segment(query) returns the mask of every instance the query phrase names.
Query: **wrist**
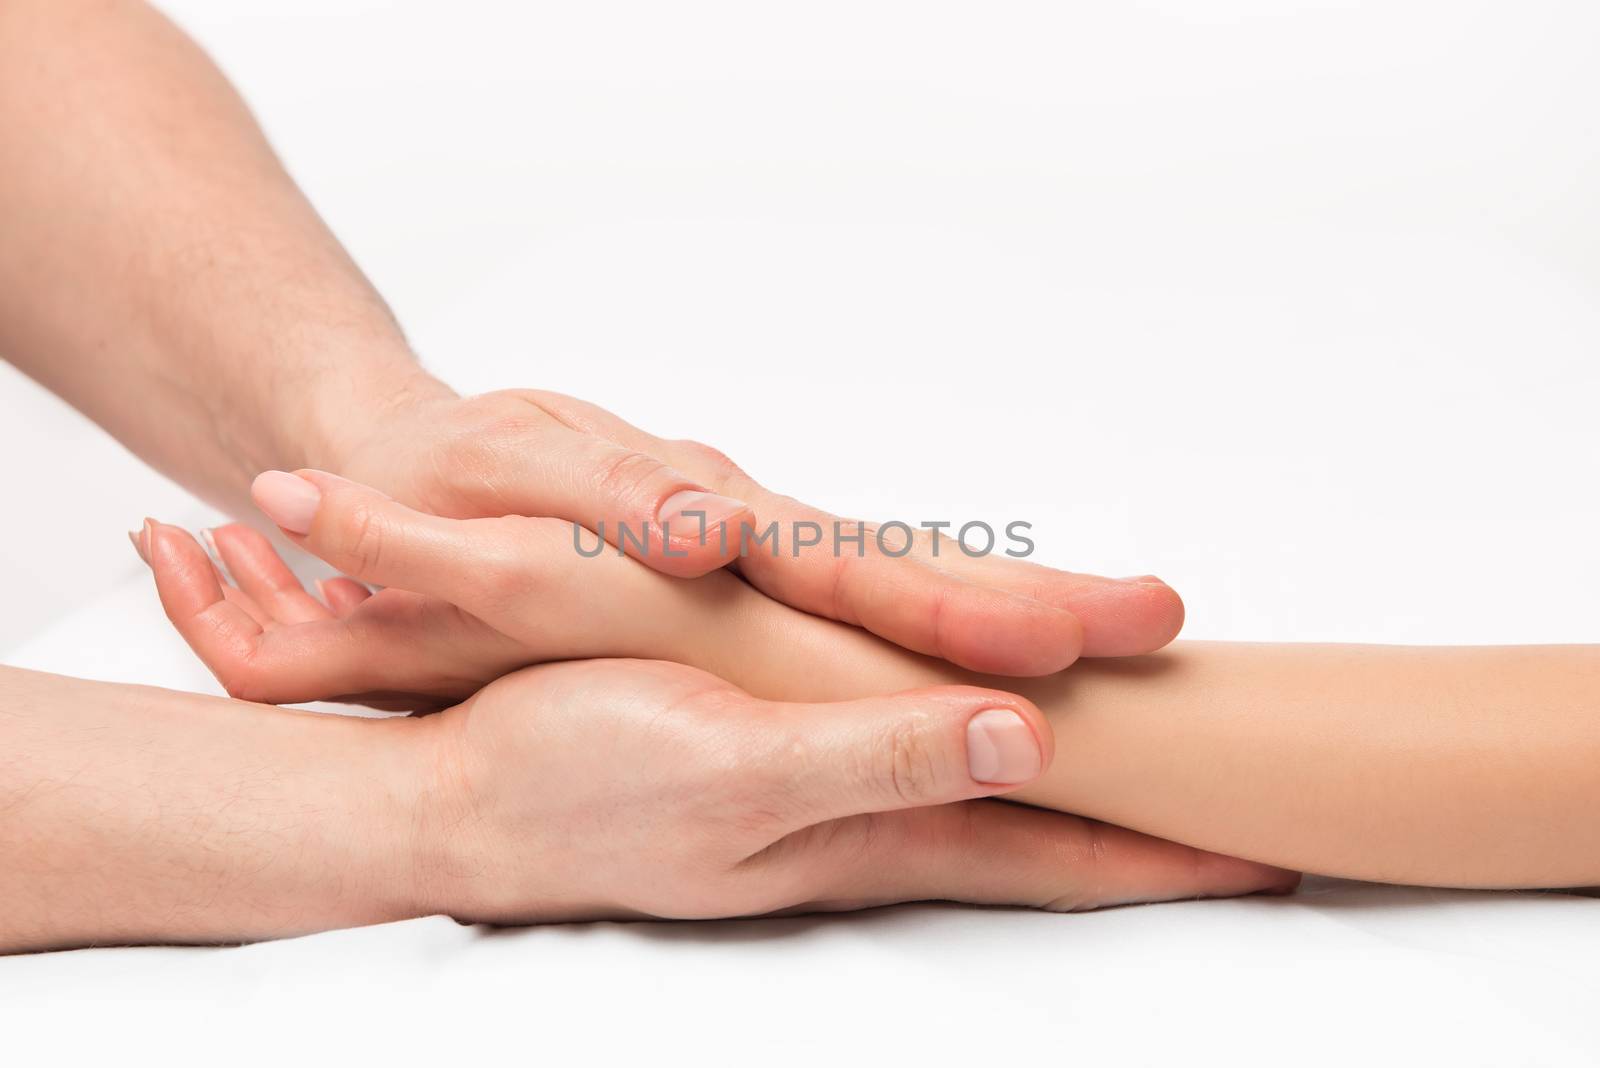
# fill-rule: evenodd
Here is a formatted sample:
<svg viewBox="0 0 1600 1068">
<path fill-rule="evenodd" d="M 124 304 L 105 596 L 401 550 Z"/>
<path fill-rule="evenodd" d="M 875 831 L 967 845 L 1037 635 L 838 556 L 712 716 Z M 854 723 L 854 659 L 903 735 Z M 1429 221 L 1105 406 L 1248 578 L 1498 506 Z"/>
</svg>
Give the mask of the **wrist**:
<svg viewBox="0 0 1600 1068">
<path fill-rule="evenodd" d="M 330 805 L 326 832 L 312 846 L 316 866 L 331 876 L 321 883 L 318 928 L 350 927 L 402 920 L 445 912 L 437 901 L 431 872 L 440 836 L 430 788 L 434 776 L 429 724 L 426 720 L 405 718 L 376 721 L 355 717 L 333 716 L 341 738 L 319 737 L 315 765 L 338 799 Z"/>
<path fill-rule="evenodd" d="M 291 470 L 304 467 L 342 473 L 356 454 L 390 428 L 411 417 L 428 405 L 457 397 L 454 390 L 422 368 L 406 345 L 400 342 L 358 356 L 316 375 L 317 387 L 308 391 L 300 419 L 289 422 L 298 427 L 284 449 L 285 461 L 278 466 Z"/>
</svg>

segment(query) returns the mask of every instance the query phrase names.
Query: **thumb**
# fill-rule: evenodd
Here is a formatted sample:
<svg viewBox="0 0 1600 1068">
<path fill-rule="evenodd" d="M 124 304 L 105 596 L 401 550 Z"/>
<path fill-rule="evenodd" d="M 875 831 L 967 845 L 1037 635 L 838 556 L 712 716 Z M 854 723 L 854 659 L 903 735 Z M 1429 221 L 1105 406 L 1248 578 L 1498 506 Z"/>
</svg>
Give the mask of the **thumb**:
<svg viewBox="0 0 1600 1068">
<path fill-rule="evenodd" d="M 482 586 L 488 575 L 497 575 L 505 569 L 497 563 L 517 554 L 503 520 L 454 520 L 416 511 L 369 487 L 321 471 L 303 470 L 293 473 L 271 470 L 255 478 L 251 495 L 260 509 L 296 543 L 347 575 L 378 586 L 392 586 L 462 604 L 473 601 L 472 592 Z M 531 552 L 525 527 L 542 525 L 541 521 L 521 519 L 518 534 L 523 541 L 522 550 Z"/>
<path fill-rule="evenodd" d="M 797 799 L 801 826 L 857 815 L 940 804 L 1005 793 L 1033 781 L 1049 766 L 1055 748 L 1049 722 L 1031 702 L 1014 694 L 968 686 L 943 686 L 848 702 L 790 706 L 801 749 L 808 758 L 791 772 L 790 795 Z M 792 746 L 777 759 L 793 761 Z"/>
</svg>

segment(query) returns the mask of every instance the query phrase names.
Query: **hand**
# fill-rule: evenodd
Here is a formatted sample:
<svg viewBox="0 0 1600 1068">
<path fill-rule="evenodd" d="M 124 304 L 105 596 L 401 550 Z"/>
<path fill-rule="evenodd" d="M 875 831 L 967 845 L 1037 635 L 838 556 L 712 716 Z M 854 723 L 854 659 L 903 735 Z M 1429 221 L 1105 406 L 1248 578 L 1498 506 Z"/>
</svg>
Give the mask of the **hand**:
<svg viewBox="0 0 1600 1068">
<path fill-rule="evenodd" d="M 572 527 L 565 521 L 514 516 L 456 521 L 414 511 L 368 488 L 322 472 L 304 472 L 304 477 L 277 475 L 294 490 L 319 495 L 310 534 L 284 533 L 349 576 L 318 583 L 321 601 L 307 592 L 261 533 L 239 523 L 205 532 L 220 571 L 188 532 L 150 519 L 131 540 L 151 569 L 167 617 L 232 696 L 271 704 L 340 699 L 391 709 L 428 710 L 459 701 L 510 670 L 554 660 L 624 657 L 671 660 L 760 684 L 744 672 L 768 658 L 749 655 L 752 647 L 781 643 L 762 620 L 793 615 L 878 644 L 860 631 L 795 613 L 724 572 L 689 581 L 665 576 L 613 551 L 588 560 L 572 552 Z M 269 491 L 262 499 L 288 522 L 300 524 Z M 373 595 L 363 581 L 388 587 Z"/>
<path fill-rule="evenodd" d="M 548 392 L 510 391 L 459 399 L 435 383 L 408 389 L 366 427 L 347 432 L 322 465 L 436 515 L 460 518 L 515 516 L 551 517 L 597 530 L 651 567 L 671 575 L 696 576 L 731 563 L 750 583 L 771 597 L 801 610 L 860 626 L 894 643 L 978 671 L 1009 675 L 1042 675 L 1061 670 L 1079 656 L 1122 656 L 1152 651 L 1167 644 L 1182 626 L 1183 604 L 1169 587 L 1155 579 L 1124 581 L 1061 572 L 1003 556 L 968 558 L 947 538 L 923 531 L 906 557 L 881 555 L 869 533 L 863 557 L 792 547 L 794 523 L 812 521 L 831 536 L 836 517 L 766 490 L 715 449 L 694 442 L 657 439 L 590 404 Z M 758 534 L 776 520 L 779 532 L 777 553 L 760 546 L 738 559 L 741 526 L 752 523 Z M 622 522 L 636 533 L 650 528 L 653 548 L 646 554 L 616 534 Z M 699 537 L 700 523 L 683 511 L 703 511 L 712 530 L 723 523 L 729 538 Z M 660 551 L 661 524 L 670 523 L 674 555 Z"/>
<path fill-rule="evenodd" d="M 593 661 L 531 668 L 505 677 L 456 708 L 417 723 L 434 777 L 416 792 L 426 803 L 415 815 L 432 859 L 422 865 L 429 906 L 468 921 L 515 923 L 621 917 L 705 918 L 854 908 L 932 899 L 1074 910 L 1120 903 L 1291 890 L 1297 877 L 1278 869 L 1227 858 L 1074 817 L 981 798 L 1005 792 L 1036 777 L 1052 758 L 1050 729 L 1035 707 L 1012 695 L 969 687 L 943 687 L 839 704 L 804 705 L 761 702 L 698 670 L 656 662 Z"/>
<path fill-rule="evenodd" d="M 369 488 L 320 471 L 270 473 L 257 480 L 257 498 L 289 538 L 351 577 L 322 584 L 323 604 L 306 592 L 262 535 L 239 524 L 210 531 L 214 552 L 238 586 L 230 586 L 185 531 L 151 521 L 134 542 L 154 571 L 158 592 L 173 624 L 233 697 L 276 703 L 345 699 L 387 708 L 430 709 L 462 698 L 517 667 L 556 660 L 621 657 L 667 660 L 701 668 L 766 698 L 835 699 L 946 680 L 954 671 L 882 643 L 859 630 L 788 609 L 725 572 L 687 581 L 662 575 L 612 550 L 587 559 L 573 552 L 571 525 L 561 520 L 513 516 L 458 521 L 417 512 Z M 880 658 L 932 667 L 934 678 L 869 685 L 845 672 L 816 671 L 848 650 L 881 649 Z M 388 587 L 372 597 L 362 582 Z"/>
</svg>

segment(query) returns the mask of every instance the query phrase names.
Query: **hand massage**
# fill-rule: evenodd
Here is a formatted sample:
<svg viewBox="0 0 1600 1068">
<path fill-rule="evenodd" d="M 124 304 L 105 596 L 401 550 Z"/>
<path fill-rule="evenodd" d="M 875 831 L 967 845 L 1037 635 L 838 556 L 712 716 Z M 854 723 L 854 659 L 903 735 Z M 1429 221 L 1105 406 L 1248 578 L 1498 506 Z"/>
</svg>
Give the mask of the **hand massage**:
<svg viewBox="0 0 1600 1068">
<path fill-rule="evenodd" d="M 0 953 L 111 945 L 244 943 L 429 916 L 496 925 L 833 913 L 922 900 L 1069 912 L 1162 901 L 1295 894 L 1303 874 L 1431 887 L 1549 889 L 1600 884 L 1600 646 L 1569 645 L 1427 647 L 1184 641 L 1181 594 L 1156 576 L 1100 577 L 1032 563 L 1028 525 L 997 525 L 975 552 L 961 526 L 845 519 L 782 496 L 706 443 L 655 436 L 586 401 L 512 382 L 466 397 L 423 368 L 389 309 L 284 170 L 239 97 L 196 44 L 146 4 L 18 1 L 0 7 L 0 355 L 101 426 L 148 464 L 239 521 L 202 531 L 149 517 L 127 535 L 171 626 L 230 697 L 0 668 Z M 282 707 L 314 702 L 359 706 L 350 716 Z M 337 577 L 303 581 L 308 557 Z"/>
</svg>

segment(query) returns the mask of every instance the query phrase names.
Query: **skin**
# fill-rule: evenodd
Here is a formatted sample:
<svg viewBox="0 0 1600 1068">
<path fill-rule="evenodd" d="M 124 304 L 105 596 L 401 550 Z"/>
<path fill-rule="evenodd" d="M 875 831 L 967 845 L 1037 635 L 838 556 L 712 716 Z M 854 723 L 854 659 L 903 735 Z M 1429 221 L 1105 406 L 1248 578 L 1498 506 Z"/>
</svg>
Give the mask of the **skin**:
<svg viewBox="0 0 1600 1068">
<path fill-rule="evenodd" d="M 951 690 L 849 709 L 855 734 L 821 706 L 785 713 L 689 669 L 612 663 L 517 674 L 472 694 L 450 679 L 452 709 L 420 726 L 344 724 L 183 695 L 0 670 L 0 948 L 38 948 L 99 942 L 240 940 L 443 911 L 465 919 L 534 919 L 589 915 L 706 915 L 946 896 L 1057 906 L 1286 888 L 1293 876 L 1071 818 L 964 800 L 1011 786 L 973 781 L 956 753 L 973 693 Z M 464 398 L 420 368 L 390 311 L 279 164 L 239 97 L 197 47 L 150 6 L 132 0 L 8 0 L 0 5 L 0 354 L 90 416 L 151 464 L 224 509 L 245 508 L 250 479 L 264 468 L 312 464 L 344 470 L 414 504 L 457 517 L 533 514 L 663 535 L 676 518 L 675 555 L 640 553 L 642 572 L 698 577 L 730 562 L 684 529 L 685 507 L 729 523 L 833 519 L 765 489 L 707 445 L 655 438 L 584 402 L 528 389 Z M 1054 572 L 937 567 L 920 552 L 902 561 L 880 556 L 842 573 L 818 557 L 782 557 L 743 566 L 744 578 L 773 597 L 981 670 L 1046 675 L 1079 657 L 1153 650 L 1177 634 L 1183 606 L 1170 588 Z M 839 811 L 779 804 L 820 782 L 869 813 L 920 802 L 917 812 L 833 826 Z M 614 805 L 626 795 L 684 850 L 664 857 Z M 728 726 L 778 718 L 819 732 L 743 732 L 734 746 Z M 640 779 L 640 765 L 660 766 L 660 752 L 705 754 Z M 455 610 L 387 597 L 399 617 Z M 890 881 L 850 869 L 852 858 L 891 865 Z M 714 842 L 698 831 L 709 814 L 730 828 Z M 328 599 L 350 605 L 362 591 L 335 582 Z M 983 699 L 1031 709 L 1019 699 L 991 693 Z M 1030 711 L 1041 747 L 1049 731 Z"/>
<path fill-rule="evenodd" d="M 767 490 L 706 444 L 657 438 L 588 403 L 532 389 L 464 398 L 419 367 L 393 315 L 282 168 L 239 97 L 199 49 L 161 15 L 136 0 L 8 0 L 0 15 L 0 354 L 104 426 L 135 453 L 198 494 L 240 515 L 251 478 L 266 468 L 311 466 L 339 471 L 431 512 L 460 518 L 520 513 L 578 521 L 618 542 L 619 524 L 652 532 L 652 554 L 623 543 L 649 566 L 680 577 L 704 574 L 732 560 L 716 538 L 700 541 L 684 507 L 730 525 L 779 523 L 785 539 L 801 519 L 830 530 L 834 517 Z M 816 553 L 742 561 L 746 580 L 778 600 L 873 631 L 909 648 L 989 673 L 1038 676 L 1061 669 L 1078 657 L 1141 653 L 1167 644 L 1182 626 L 1182 601 L 1159 582 L 1137 591 L 1094 576 L 933 560 L 928 538 L 904 560 L 875 555 L 842 572 Z M 673 530 L 674 555 L 659 552 L 664 527 Z"/>
<path fill-rule="evenodd" d="M 1004 683 L 1045 711 L 1058 739 L 1059 756 L 1039 780 L 1011 796 L 1213 850 L 1304 871 L 1374 880 L 1470 887 L 1557 887 L 1600 883 L 1600 773 L 1600 649 L 1585 646 L 1456 648 L 1178 643 L 1167 651 L 1136 659 L 1084 663 L 1056 676 Z M 729 575 L 684 584 L 609 552 L 588 561 L 581 579 L 572 578 L 570 533 L 522 516 L 463 522 L 419 514 L 369 489 L 322 473 L 300 472 L 319 497 L 308 523 L 284 533 L 349 575 L 390 587 L 374 596 L 349 590 L 338 612 L 314 604 L 317 619 L 263 625 L 227 596 L 198 545 L 175 527 L 158 528 L 174 564 L 156 568 L 156 583 L 170 618 L 226 686 L 267 700 L 301 700 L 369 690 L 380 678 L 412 690 L 388 698 L 423 706 L 524 661 L 622 652 L 695 664 L 770 700 L 838 700 L 926 685 L 997 682 L 900 649 L 862 632 L 779 605 Z M 244 588 L 268 604 L 305 596 L 259 534 L 234 526 L 214 533 L 221 558 Z M 542 560 L 532 565 L 510 546 L 540 546 Z"/>
<path fill-rule="evenodd" d="M 762 702 L 707 674 L 677 664 L 595 660 L 515 672 L 435 717 L 370 720 L 311 714 L 143 687 L 116 686 L 0 667 L 0 721 L 8 740 L 0 770 L 0 952 L 148 942 L 240 942 L 443 913 L 471 922 L 534 922 L 584 918 L 703 917 L 854 908 L 905 900 L 949 898 L 1067 910 L 1138 901 L 1291 889 L 1297 876 L 1085 820 L 982 799 L 1011 787 L 975 781 L 969 771 L 969 722 L 995 708 L 1017 715 L 1040 747 L 1035 769 L 1050 759 L 1048 726 L 1025 700 L 972 687 L 950 687 L 840 704 Z"/>
</svg>

